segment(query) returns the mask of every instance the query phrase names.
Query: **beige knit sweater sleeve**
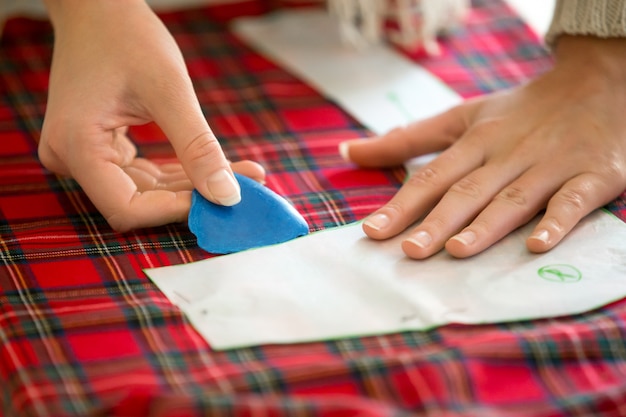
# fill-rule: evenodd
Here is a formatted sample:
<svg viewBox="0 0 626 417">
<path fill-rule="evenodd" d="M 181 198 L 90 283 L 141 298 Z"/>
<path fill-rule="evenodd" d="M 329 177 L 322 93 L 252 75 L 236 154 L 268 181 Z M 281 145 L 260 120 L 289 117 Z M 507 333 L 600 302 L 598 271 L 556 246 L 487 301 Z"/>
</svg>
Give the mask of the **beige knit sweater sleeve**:
<svg viewBox="0 0 626 417">
<path fill-rule="evenodd" d="M 617 37 L 626 37 L 626 0 L 557 0 L 551 24 L 545 38 L 547 45 L 552 46 L 559 35 L 567 34 L 574 35 L 590 35 L 604 38 Z"/>
</svg>

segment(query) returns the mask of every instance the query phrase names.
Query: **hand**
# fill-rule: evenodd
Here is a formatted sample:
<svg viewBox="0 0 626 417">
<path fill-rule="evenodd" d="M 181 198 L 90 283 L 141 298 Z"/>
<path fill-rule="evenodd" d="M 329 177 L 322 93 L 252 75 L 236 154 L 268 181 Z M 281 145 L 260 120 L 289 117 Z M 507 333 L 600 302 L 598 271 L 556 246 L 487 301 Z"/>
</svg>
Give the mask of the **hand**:
<svg viewBox="0 0 626 417">
<path fill-rule="evenodd" d="M 445 248 L 451 255 L 462 258 L 479 253 L 533 218 L 545 208 L 545 213 L 525 243 L 530 251 L 541 253 L 553 248 L 587 214 L 618 196 L 626 187 L 626 75 L 626 40 L 563 36 L 559 39 L 555 52 L 555 66 L 551 71 L 526 84 L 511 90 L 468 101 L 442 114 L 392 131 L 381 137 L 365 140 L 353 140 L 340 145 L 340 152 L 348 159 L 362 166 L 373 167 L 396 165 L 418 155 L 441 151 L 439 156 L 413 174 L 389 202 L 366 219 L 362 227 L 368 236 L 375 239 L 385 239 L 396 235 L 420 218 L 424 219 L 401 245 L 408 257 L 423 259 Z"/>
<path fill-rule="evenodd" d="M 50 79 L 48 103 L 39 146 L 39 154 L 42 164 L 53 172 L 74 177 L 114 230 L 121 231 L 185 220 L 188 214 L 193 186 L 208 199 L 219 204 L 232 205 L 240 201 L 240 190 L 218 142 L 204 118 L 179 49 L 170 33 L 143 0 L 48 0 L 47 5 L 55 30 L 55 43 Z M 126 135 L 127 126 L 147 123 L 155 121 L 170 140 L 181 163 L 159 166 L 136 156 L 136 148 Z M 258 180 L 264 180 L 264 170 L 255 163 L 244 161 L 231 167 Z"/>
</svg>

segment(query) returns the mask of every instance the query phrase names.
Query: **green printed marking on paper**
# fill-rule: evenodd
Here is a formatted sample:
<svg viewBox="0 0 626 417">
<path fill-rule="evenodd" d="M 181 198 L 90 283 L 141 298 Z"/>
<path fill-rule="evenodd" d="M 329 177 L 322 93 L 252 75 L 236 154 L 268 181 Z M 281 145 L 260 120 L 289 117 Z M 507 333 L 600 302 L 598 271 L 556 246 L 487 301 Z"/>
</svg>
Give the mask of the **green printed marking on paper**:
<svg viewBox="0 0 626 417">
<path fill-rule="evenodd" d="M 403 114 L 403 115 L 409 123 L 415 119 L 415 118 L 403 103 L 399 96 L 393 91 L 389 91 L 386 96 L 389 101 L 393 104 L 399 112 Z"/>
<path fill-rule="evenodd" d="M 544 266 L 538 269 L 537 274 L 542 278 L 549 281 L 564 283 L 572 283 L 580 281 L 582 278 L 582 273 L 575 267 L 571 265 L 565 264 L 554 264 Z"/>
</svg>

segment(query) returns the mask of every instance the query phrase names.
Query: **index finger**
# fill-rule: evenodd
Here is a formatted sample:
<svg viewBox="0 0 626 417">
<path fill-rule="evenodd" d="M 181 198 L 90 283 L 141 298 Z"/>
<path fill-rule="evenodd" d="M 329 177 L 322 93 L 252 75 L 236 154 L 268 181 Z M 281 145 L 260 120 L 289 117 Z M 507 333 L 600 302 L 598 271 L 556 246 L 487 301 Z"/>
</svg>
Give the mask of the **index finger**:
<svg viewBox="0 0 626 417">
<path fill-rule="evenodd" d="M 454 183 L 483 164 L 484 156 L 483 150 L 475 145 L 475 141 L 465 138 L 444 151 L 432 161 L 414 172 L 390 201 L 381 208 L 366 218 L 363 224 L 364 232 L 370 237 L 376 239 L 386 239 L 401 232 L 433 208 Z"/>
<path fill-rule="evenodd" d="M 383 135 L 369 139 L 359 139 L 342 142 L 339 149 L 343 158 L 364 167 L 379 167 L 399 165 L 414 157 L 440 151 L 450 146 L 463 134 L 466 129 L 467 123 L 465 119 L 467 104 L 461 104 L 435 116 L 414 122 L 406 126 L 396 128 Z"/>
</svg>

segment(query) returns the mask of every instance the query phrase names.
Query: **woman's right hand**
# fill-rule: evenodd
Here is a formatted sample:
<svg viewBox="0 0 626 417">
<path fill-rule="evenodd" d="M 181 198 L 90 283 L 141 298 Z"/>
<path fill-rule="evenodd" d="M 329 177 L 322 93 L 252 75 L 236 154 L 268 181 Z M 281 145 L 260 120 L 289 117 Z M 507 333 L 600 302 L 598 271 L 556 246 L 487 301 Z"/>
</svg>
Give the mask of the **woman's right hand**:
<svg viewBox="0 0 626 417">
<path fill-rule="evenodd" d="M 235 205 L 240 199 L 240 188 L 232 173 L 233 169 L 260 181 L 264 180 L 264 169 L 254 162 L 246 161 L 230 165 L 203 115 L 179 48 L 166 27 L 143 0 L 46 0 L 55 33 L 54 51 L 49 86 L 49 95 L 39 148 L 40 160 L 45 167 L 56 173 L 73 177 L 115 230 L 121 231 L 185 220 L 189 210 L 191 191 L 194 187 L 209 200 L 222 205 Z M 159 166 L 136 156 L 136 148 L 126 135 L 127 127 L 155 121 L 170 140 L 181 164 Z"/>
</svg>

